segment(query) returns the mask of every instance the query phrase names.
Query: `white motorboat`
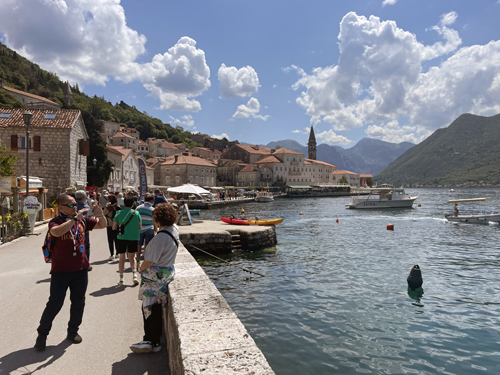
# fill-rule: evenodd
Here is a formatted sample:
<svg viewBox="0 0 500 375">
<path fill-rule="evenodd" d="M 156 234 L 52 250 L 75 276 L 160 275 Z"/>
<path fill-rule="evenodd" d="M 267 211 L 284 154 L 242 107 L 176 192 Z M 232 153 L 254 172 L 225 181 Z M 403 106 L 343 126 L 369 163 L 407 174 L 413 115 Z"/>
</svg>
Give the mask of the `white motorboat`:
<svg viewBox="0 0 500 375">
<path fill-rule="evenodd" d="M 385 187 L 381 188 L 371 188 L 367 197 L 353 197 L 347 207 L 351 209 L 370 209 L 403 208 L 412 208 L 414 202 L 419 196 L 411 196 L 405 192 L 403 188 Z"/>
<path fill-rule="evenodd" d="M 255 199 L 258 202 L 269 202 L 274 201 L 274 198 L 272 193 L 267 191 L 259 191 Z"/>
<path fill-rule="evenodd" d="M 500 213 L 490 213 L 468 214 L 461 214 L 446 214 L 445 216 L 447 220 L 452 222 L 475 223 L 500 222 Z M 492 197 L 486 197 L 482 198 L 460 199 L 450 200 L 446 203 L 456 204 L 463 203 L 478 202 L 491 201 Z"/>
</svg>

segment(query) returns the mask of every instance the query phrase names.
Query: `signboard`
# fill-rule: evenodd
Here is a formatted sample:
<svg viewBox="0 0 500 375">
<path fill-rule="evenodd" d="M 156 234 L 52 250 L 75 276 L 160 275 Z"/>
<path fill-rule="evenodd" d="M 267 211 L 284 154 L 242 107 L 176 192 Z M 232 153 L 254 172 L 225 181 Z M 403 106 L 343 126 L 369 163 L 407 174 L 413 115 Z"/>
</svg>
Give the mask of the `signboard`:
<svg viewBox="0 0 500 375">
<path fill-rule="evenodd" d="M 0 177 L 0 193 L 9 193 L 11 192 L 12 182 L 12 178 L 10 177 Z"/>
<path fill-rule="evenodd" d="M 85 189 L 88 194 L 87 195 L 91 193 L 96 193 L 98 188 L 97 186 L 86 186 Z"/>
<path fill-rule="evenodd" d="M 147 192 L 147 180 L 146 169 L 146 165 L 145 161 L 141 158 L 138 158 L 139 172 L 139 180 L 140 184 L 139 189 L 139 194 L 141 198 L 142 200 Z"/>
<path fill-rule="evenodd" d="M 182 221 L 184 213 L 186 213 L 187 216 L 189 221 L 189 225 L 193 225 L 193 221 L 190 213 L 189 208 L 187 204 L 185 204 L 180 207 L 178 215 L 179 215 L 177 224 L 180 225 L 184 224 L 182 222 Z"/>
<path fill-rule="evenodd" d="M 38 201 L 36 197 L 34 196 L 29 196 L 24 199 L 24 213 L 28 214 L 28 219 L 30 226 L 30 230 L 33 234 L 33 230 L 36 219 L 37 212 L 41 210 L 42 209 L 42 205 Z"/>
</svg>

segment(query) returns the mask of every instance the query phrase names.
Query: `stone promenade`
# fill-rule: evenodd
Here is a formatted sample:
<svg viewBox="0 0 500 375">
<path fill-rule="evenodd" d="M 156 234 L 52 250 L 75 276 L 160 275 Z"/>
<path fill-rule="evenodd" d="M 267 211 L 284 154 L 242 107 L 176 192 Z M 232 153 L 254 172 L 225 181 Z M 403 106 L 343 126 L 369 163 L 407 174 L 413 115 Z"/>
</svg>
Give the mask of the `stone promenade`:
<svg viewBox="0 0 500 375">
<path fill-rule="evenodd" d="M 47 341 L 47 349 L 39 354 L 33 348 L 37 334 L 36 329 L 49 295 L 50 277 L 49 273 L 50 265 L 44 263 L 41 248 L 48 225 L 43 225 L 34 229 L 40 235 L 19 239 L 11 243 L 0 246 L 0 300 L 2 304 L 0 311 L 0 374 L 74 375 L 89 374 L 170 374 L 168 366 L 168 357 L 165 344 L 161 352 L 144 355 L 133 354 L 129 349 L 129 345 L 142 340 L 143 328 L 140 302 L 137 298 L 138 288 L 133 286 L 131 273 L 126 271 L 124 286 L 118 286 L 118 261 L 106 262 L 109 256 L 105 229 L 91 231 L 91 262 L 94 268 L 90 273 L 85 312 L 80 330 L 83 342 L 77 345 L 65 340 L 70 305 L 69 294 L 61 311 L 54 321 L 53 327 Z"/>
</svg>

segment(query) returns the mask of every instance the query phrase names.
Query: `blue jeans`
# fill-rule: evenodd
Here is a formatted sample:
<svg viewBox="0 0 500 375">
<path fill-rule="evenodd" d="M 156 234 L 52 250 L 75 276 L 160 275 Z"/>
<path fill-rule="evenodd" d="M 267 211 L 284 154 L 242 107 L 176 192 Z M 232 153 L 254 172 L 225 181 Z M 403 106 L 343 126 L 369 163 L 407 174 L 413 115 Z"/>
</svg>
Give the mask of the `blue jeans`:
<svg viewBox="0 0 500 375">
<path fill-rule="evenodd" d="M 51 329 L 53 321 L 63 306 L 68 287 L 70 290 L 70 299 L 71 303 L 70 312 L 70 317 L 67 330 L 68 334 L 76 334 L 82 321 L 85 303 L 85 297 L 88 281 L 88 270 L 86 269 L 80 271 L 55 273 L 51 274 L 50 294 L 49 298 L 41 318 L 39 326 L 37 330 L 40 335 L 47 336 Z"/>
</svg>

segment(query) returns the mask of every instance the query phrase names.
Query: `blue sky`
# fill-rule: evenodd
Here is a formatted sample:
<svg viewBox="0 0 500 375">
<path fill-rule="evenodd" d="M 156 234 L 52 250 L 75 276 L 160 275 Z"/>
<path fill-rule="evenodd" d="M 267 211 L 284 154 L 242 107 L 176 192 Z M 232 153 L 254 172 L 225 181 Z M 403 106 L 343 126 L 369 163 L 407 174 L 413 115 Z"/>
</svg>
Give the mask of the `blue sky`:
<svg viewBox="0 0 500 375">
<path fill-rule="evenodd" d="M 231 140 L 262 144 L 283 139 L 293 139 L 305 145 L 310 127 L 313 123 L 318 142 L 351 147 L 364 136 L 392 142 L 420 142 L 437 129 L 448 125 L 463 112 L 488 116 L 500 112 L 500 27 L 498 23 L 500 4 L 492 0 L 467 1 L 449 0 L 300 1 L 296 0 L 238 1 L 234 0 L 165 2 L 156 0 L 3 0 L 0 4 L 0 41 L 73 84 L 77 83 L 89 95 L 103 96 L 113 103 L 121 100 L 171 124 L 216 136 L 225 135 Z M 30 19 L 29 23 L 18 21 L 23 18 Z"/>
</svg>

